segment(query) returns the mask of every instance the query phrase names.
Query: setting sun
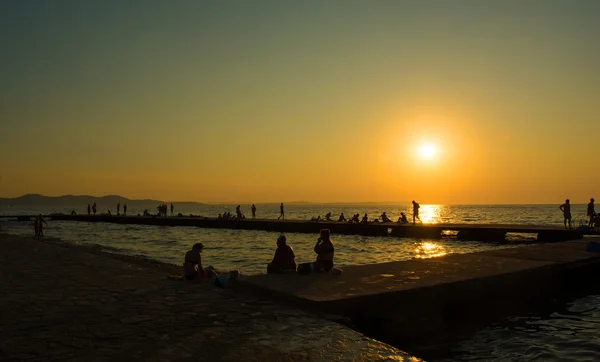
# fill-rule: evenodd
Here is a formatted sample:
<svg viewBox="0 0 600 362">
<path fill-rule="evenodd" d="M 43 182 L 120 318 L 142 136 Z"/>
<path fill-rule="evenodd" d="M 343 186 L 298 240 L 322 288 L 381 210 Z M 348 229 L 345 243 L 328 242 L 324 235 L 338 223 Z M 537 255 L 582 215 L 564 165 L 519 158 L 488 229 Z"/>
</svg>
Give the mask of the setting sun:
<svg viewBox="0 0 600 362">
<path fill-rule="evenodd" d="M 435 156 L 436 152 L 436 147 L 431 144 L 425 144 L 421 146 L 420 147 L 418 151 L 419 156 L 423 159 L 431 159 Z"/>
</svg>

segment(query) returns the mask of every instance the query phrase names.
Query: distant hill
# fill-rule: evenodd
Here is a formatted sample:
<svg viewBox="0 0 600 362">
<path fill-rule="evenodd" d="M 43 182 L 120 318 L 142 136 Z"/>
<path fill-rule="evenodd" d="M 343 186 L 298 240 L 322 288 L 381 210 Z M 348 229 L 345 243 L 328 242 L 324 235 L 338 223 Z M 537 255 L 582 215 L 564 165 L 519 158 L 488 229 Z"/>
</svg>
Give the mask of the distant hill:
<svg viewBox="0 0 600 362">
<path fill-rule="evenodd" d="M 85 205 L 94 203 L 105 205 L 115 205 L 119 203 L 123 204 L 127 203 L 131 204 L 144 203 L 146 204 L 151 203 L 158 204 L 166 201 L 148 199 L 140 200 L 129 199 L 116 195 L 110 195 L 99 197 L 84 195 L 67 195 L 52 197 L 54 196 L 45 196 L 38 194 L 27 194 L 16 198 L 0 198 L 0 204 L 14 206 L 63 206 Z M 189 204 L 199 204 L 190 202 Z"/>
</svg>

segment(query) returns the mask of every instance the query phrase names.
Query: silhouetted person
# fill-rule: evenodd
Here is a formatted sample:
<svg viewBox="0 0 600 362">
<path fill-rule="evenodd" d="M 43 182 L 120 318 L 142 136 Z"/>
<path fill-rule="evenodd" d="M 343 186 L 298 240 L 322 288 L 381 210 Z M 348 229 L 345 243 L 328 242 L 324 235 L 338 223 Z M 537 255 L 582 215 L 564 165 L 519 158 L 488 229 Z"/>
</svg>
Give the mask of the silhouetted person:
<svg viewBox="0 0 600 362">
<path fill-rule="evenodd" d="M 243 215 L 242 216 L 241 209 L 241 205 L 237 205 L 236 210 L 236 215 L 238 219 L 241 219 Z"/>
<path fill-rule="evenodd" d="M 365 213 L 361 221 L 361 223 L 368 223 L 368 217 L 367 213 Z"/>
<path fill-rule="evenodd" d="M 174 206 L 171 202 L 170 206 L 170 210 L 172 217 L 174 213 Z"/>
<path fill-rule="evenodd" d="M 419 216 L 419 212 L 420 206 L 418 203 L 413 200 L 412 202 L 413 206 L 413 224 L 417 223 L 416 222 L 416 220 L 419 220 L 421 223 L 421 220 Z"/>
<path fill-rule="evenodd" d="M 127 204 L 124 204 L 123 207 L 123 214 L 126 215 L 127 211 Z"/>
<path fill-rule="evenodd" d="M 326 272 L 330 271 L 333 267 L 334 251 L 334 246 L 330 238 L 330 229 L 322 229 L 320 232 L 320 236 L 317 241 L 317 243 L 314 248 L 314 252 L 317 253 L 317 259 L 314 264 L 314 271 Z"/>
<path fill-rule="evenodd" d="M 284 206 L 282 202 L 280 205 L 280 216 L 278 217 L 278 221 L 280 218 L 284 218 L 282 219 L 285 220 L 284 211 Z"/>
<path fill-rule="evenodd" d="M 255 218 L 256 216 L 256 207 L 253 203 L 251 208 L 252 218 Z"/>
<path fill-rule="evenodd" d="M 117 215 L 120 215 L 120 209 L 121 205 L 119 202 L 117 205 Z"/>
<path fill-rule="evenodd" d="M 339 217 L 338 220 L 338 222 L 345 222 L 347 221 L 345 217 L 343 212 L 342 212 Z"/>
<path fill-rule="evenodd" d="M 47 224 L 42 215 L 43 214 L 39 214 L 36 218 L 35 221 L 37 225 L 37 235 L 39 238 L 43 238 L 44 236 L 44 225 L 48 225 Z"/>
<path fill-rule="evenodd" d="M 268 264 L 267 269 L 267 274 L 278 273 L 296 273 L 296 268 L 295 255 L 293 250 L 286 242 L 286 238 L 284 235 L 280 235 L 277 240 L 277 248 L 273 260 Z"/>
<path fill-rule="evenodd" d="M 183 266 L 184 272 L 184 278 L 189 281 L 200 281 L 213 276 L 217 273 L 211 265 L 205 268 L 202 267 L 201 258 L 200 254 L 205 246 L 201 243 L 197 243 L 193 245 L 192 249 L 186 252 Z"/>
<path fill-rule="evenodd" d="M 403 212 L 401 212 L 401 216 L 398 219 L 398 223 L 408 223 L 408 220 L 406 216 Z"/>
<path fill-rule="evenodd" d="M 328 212 L 325 216 L 325 220 L 328 221 L 332 220 L 331 219 L 331 212 Z"/>
<path fill-rule="evenodd" d="M 388 217 L 386 213 L 387 212 L 383 212 L 381 216 L 380 217 L 382 220 L 382 222 L 391 222 L 391 221 Z"/>
<path fill-rule="evenodd" d="M 91 213 L 91 207 L 89 203 L 87 206 L 87 211 L 88 217 Z"/>
<path fill-rule="evenodd" d="M 74 209 L 71 211 L 71 215 L 76 215 L 76 211 Z"/>
<path fill-rule="evenodd" d="M 351 218 L 351 223 L 354 224 L 359 224 L 359 214 L 354 214 L 352 220 Z"/>
<path fill-rule="evenodd" d="M 591 198 L 590 201 L 587 206 L 587 216 L 589 216 L 589 220 L 588 227 L 591 228 L 592 228 L 594 224 L 594 220 L 596 215 L 594 204 L 594 198 Z"/>
<path fill-rule="evenodd" d="M 97 209 L 96 203 L 93 203 L 92 207 L 93 215 L 96 215 Z"/>
<path fill-rule="evenodd" d="M 558 208 L 563 212 L 564 220 L 564 224 L 566 230 L 567 228 L 567 220 L 568 222 L 568 229 L 571 229 L 571 219 L 572 219 L 570 207 L 570 200 L 566 199 L 564 204 L 563 204 Z"/>
</svg>

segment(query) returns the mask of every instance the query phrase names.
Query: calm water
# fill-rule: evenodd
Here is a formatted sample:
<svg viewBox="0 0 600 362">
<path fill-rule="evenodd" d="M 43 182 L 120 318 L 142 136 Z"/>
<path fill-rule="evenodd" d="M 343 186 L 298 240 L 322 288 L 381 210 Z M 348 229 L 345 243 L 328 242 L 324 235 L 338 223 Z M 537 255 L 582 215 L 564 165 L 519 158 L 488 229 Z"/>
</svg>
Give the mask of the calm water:
<svg viewBox="0 0 600 362">
<path fill-rule="evenodd" d="M 273 254 L 278 233 L 257 231 L 206 229 L 191 227 L 165 227 L 74 222 L 50 221 L 45 235 L 72 242 L 100 244 L 108 251 L 181 264 L 183 255 L 193 243 L 200 241 L 206 245 L 202 262 L 224 269 L 237 269 L 246 274 L 263 273 Z M 575 299 L 548 312 L 516 317 L 478 331 L 454 346 L 451 361 L 551 361 L 589 361 L 600 360 L 600 293 L 595 292 L 585 297 Z M 336 265 L 343 266 L 405 260 L 413 258 L 435 257 L 451 253 L 464 253 L 517 246 L 534 242 L 528 235 L 511 235 L 508 243 L 500 244 L 457 241 L 452 239 L 432 240 L 428 239 L 332 235 L 336 248 Z M 538 225 L 562 225 L 562 216 L 557 205 L 492 205 L 462 206 L 421 205 L 421 217 L 424 222 L 445 223 L 512 223 Z M 330 205 L 296 204 L 286 206 L 286 219 L 306 219 L 331 212 L 336 219 L 341 211 L 347 216 L 358 213 L 375 217 L 386 211 L 391 220 L 396 220 L 402 211 L 410 217 L 412 208 L 408 205 Z M 288 240 L 296 252 L 298 262 L 314 261 L 313 247 L 318 235 L 287 233 Z M 185 207 L 176 204 L 176 213 L 212 216 L 228 211 L 235 213 L 235 205 L 198 205 Z M 85 207 L 39 208 L 10 207 L 0 204 L 0 214 L 22 214 L 62 212 L 67 213 L 74 209 L 79 213 L 86 213 Z M 3 232 L 26 235 L 33 234 L 31 224 L 0 219 Z M 278 205 L 257 204 L 259 218 L 276 218 L 279 214 Z M 129 204 L 128 214 L 140 214 L 146 208 L 155 213 L 155 204 Z M 577 225 L 585 220 L 585 205 L 572 205 L 572 212 Z M 98 205 L 99 212 L 105 212 L 110 206 Z M 242 205 L 242 211 L 249 215 L 249 205 Z"/>
</svg>

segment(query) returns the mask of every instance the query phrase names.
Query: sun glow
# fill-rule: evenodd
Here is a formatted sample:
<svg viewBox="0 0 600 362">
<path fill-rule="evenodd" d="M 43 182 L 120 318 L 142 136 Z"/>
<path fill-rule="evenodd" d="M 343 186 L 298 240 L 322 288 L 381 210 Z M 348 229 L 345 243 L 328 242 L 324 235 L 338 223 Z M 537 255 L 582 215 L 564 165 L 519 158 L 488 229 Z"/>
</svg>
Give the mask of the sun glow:
<svg viewBox="0 0 600 362">
<path fill-rule="evenodd" d="M 419 147 L 418 152 L 419 155 L 421 159 L 427 159 L 427 160 L 431 159 L 436 155 L 437 151 L 435 146 L 431 144 L 424 144 Z"/>
</svg>

